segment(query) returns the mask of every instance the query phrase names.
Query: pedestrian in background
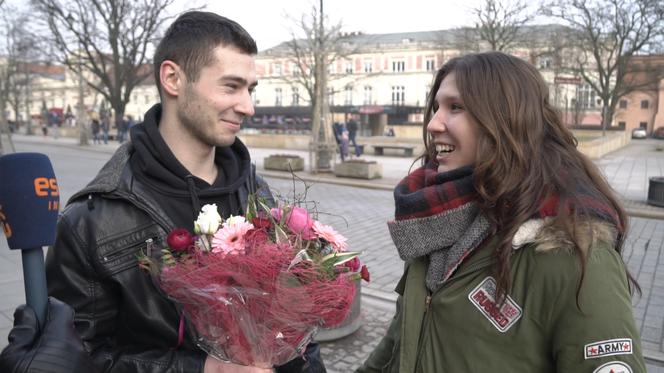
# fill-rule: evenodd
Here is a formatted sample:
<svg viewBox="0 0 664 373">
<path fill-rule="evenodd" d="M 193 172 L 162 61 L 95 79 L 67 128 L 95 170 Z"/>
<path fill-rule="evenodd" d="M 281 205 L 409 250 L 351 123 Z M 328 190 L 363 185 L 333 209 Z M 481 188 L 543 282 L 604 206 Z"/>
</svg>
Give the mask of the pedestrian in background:
<svg viewBox="0 0 664 373">
<path fill-rule="evenodd" d="M 346 127 L 346 123 L 341 123 L 340 126 L 340 134 L 339 138 L 341 161 L 344 162 L 345 160 L 349 155 L 349 132 Z"/>
<path fill-rule="evenodd" d="M 356 138 L 358 129 L 358 124 L 353 115 L 351 115 L 351 116 L 347 123 L 347 127 L 349 136 L 349 143 L 353 145 L 355 154 L 358 158 L 361 155 L 361 151 L 356 142 Z"/>
<path fill-rule="evenodd" d="M 99 121 L 97 118 L 93 118 L 91 124 L 91 130 L 93 137 L 93 144 L 99 144 L 101 143 L 100 138 L 101 126 Z"/>
<path fill-rule="evenodd" d="M 127 117 L 124 117 L 118 124 L 117 136 L 117 140 L 119 143 L 123 143 L 125 139 L 125 136 L 129 126 L 128 121 L 129 121 Z"/>
<path fill-rule="evenodd" d="M 109 135 L 110 127 L 110 123 L 108 118 L 102 118 L 101 123 L 101 128 L 102 136 L 104 143 L 104 144 L 108 144 Z"/>
<path fill-rule="evenodd" d="M 386 335 L 358 372 L 595 372 L 645 372 L 640 340 L 632 312 L 631 292 L 640 289 L 628 272 L 621 256 L 627 223 L 625 212 L 597 167 L 576 149 L 577 141 L 549 101 L 548 87 L 537 70 L 529 63 L 501 52 L 466 55 L 449 60 L 437 73 L 425 113 L 423 166 L 409 174 L 395 189 L 395 221 L 387 224 L 400 257 L 406 262 L 405 272 L 397 287 L 397 311 Z"/>
</svg>

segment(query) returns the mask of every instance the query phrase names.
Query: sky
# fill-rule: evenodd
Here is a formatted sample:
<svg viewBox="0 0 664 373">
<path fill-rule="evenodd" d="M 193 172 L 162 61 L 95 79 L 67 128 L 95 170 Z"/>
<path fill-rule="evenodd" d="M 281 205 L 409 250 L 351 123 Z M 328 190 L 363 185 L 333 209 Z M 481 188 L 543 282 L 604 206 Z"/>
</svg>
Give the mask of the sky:
<svg viewBox="0 0 664 373">
<path fill-rule="evenodd" d="M 349 32 L 360 31 L 366 33 L 383 33 L 438 30 L 470 25 L 474 24 L 472 10 L 480 4 L 482 0 L 324 0 L 324 10 L 331 21 L 341 21 L 344 26 L 344 30 Z M 214 0 L 210 1 L 192 0 L 177 0 L 173 9 L 177 12 L 192 6 L 201 6 L 205 5 L 206 9 L 230 18 L 241 24 L 256 40 L 260 51 L 291 39 L 291 28 L 286 16 L 298 18 L 304 13 L 310 11 L 313 1 L 318 5 L 318 0 Z"/>
</svg>

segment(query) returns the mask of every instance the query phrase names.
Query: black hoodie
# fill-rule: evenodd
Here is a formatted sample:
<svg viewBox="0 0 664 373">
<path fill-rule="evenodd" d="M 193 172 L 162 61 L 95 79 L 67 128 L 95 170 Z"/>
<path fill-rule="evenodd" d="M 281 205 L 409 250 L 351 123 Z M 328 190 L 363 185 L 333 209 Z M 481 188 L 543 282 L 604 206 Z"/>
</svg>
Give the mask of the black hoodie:
<svg viewBox="0 0 664 373">
<path fill-rule="evenodd" d="M 223 218 L 233 215 L 243 214 L 238 189 L 247 182 L 251 168 L 249 151 L 238 138 L 230 147 L 216 147 L 215 162 L 218 168 L 218 176 L 212 185 L 190 173 L 177 159 L 163 139 L 158 128 L 161 115 L 161 105 L 157 104 L 147 112 L 143 122 L 133 127 L 130 132 L 131 140 L 135 150 L 129 161 L 134 175 L 154 191 L 154 199 L 161 206 L 177 227 L 181 227 L 193 232 L 193 225 L 203 204 L 216 203 L 219 212 Z"/>
</svg>

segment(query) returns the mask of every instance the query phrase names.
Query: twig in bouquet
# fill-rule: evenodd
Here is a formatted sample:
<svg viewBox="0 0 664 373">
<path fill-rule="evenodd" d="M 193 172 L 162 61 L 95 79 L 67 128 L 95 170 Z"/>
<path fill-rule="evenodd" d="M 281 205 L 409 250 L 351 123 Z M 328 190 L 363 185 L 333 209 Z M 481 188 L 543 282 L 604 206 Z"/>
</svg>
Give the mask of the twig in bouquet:
<svg viewBox="0 0 664 373">
<path fill-rule="evenodd" d="M 315 212 L 319 215 L 323 215 L 332 217 L 339 218 L 343 221 L 346 226 L 346 228 L 349 228 L 349 222 L 347 218 L 342 215 L 326 212 L 317 212 L 319 211 Z"/>
</svg>

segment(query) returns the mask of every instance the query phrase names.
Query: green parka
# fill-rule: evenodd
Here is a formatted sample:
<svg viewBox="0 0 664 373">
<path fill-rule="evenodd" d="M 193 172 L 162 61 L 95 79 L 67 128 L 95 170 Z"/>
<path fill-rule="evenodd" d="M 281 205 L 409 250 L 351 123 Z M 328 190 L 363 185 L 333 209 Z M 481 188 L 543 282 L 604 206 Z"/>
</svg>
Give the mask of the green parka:
<svg viewBox="0 0 664 373">
<path fill-rule="evenodd" d="M 540 229 L 517 248 L 511 258 L 511 275 L 513 283 L 508 300 L 500 307 L 493 298 L 495 281 L 491 275 L 492 255 L 497 240 L 491 241 L 462 263 L 454 275 L 432 295 L 424 285 L 428 262 L 426 258 L 420 258 L 408 264 L 396 290 L 400 295 L 397 302 L 397 311 L 385 337 L 358 372 L 424 373 L 513 372 L 637 373 L 646 372 L 641 350 L 640 338 L 635 326 L 625 267 L 621 257 L 610 244 L 615 236 L 600 222 L 594 228 L 595 238 L 590 250 L 577 305 L 577 292 L 582 272 L 579 260 L 570 243 L 560 239 L 560 235 L 550 229 Z"/>
</svg>

